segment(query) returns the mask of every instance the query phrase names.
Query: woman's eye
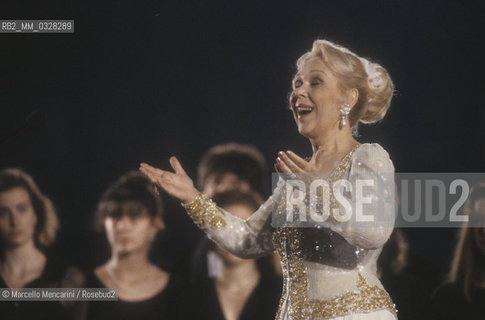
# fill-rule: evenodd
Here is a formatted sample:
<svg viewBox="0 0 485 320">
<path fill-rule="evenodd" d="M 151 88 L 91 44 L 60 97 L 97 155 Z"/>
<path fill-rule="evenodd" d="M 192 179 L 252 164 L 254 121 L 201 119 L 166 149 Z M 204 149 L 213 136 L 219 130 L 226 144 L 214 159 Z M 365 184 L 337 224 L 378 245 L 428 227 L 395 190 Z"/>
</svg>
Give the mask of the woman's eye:
<svg viewBox="0 0 485 320">
<path fill-rule="evenodd" d="M 294 88 L 298 88 L 302 85 L 302 81 L 300 80 L 298 80 L 294 82 Z"/>
<path fill-rule="evenodd" d="M 129 210 L 128 214 L 131 220 L 132 221 L 136 221 L 140 219 L 142 211 L 140 208 L 136 208 L 138 209 L 133 209 Z"/>
<path fill-rule="evenodd" d="M 323 82 L 322 80 L 317 78 L 317 79 L 312 80 L 311 85 L 314 86 L 319 85 Z"/>
<path fill-rule="evenodd" d="M 27 210 L 27 206 L 23 205 L 21 205 L 17 207 L 18 211 L 21 213 L 25 213 Z"/>
</svg>

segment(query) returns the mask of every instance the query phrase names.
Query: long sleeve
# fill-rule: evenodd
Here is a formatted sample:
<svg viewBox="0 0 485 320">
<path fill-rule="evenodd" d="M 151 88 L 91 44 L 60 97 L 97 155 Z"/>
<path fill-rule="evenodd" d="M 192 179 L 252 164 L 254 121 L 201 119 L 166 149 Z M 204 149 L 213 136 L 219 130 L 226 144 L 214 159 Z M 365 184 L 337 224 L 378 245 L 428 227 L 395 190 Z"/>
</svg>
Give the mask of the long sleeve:
<svg viewBox="0 0 485 320">
<path fill-rule="evenodd" d="M 378 144 L 364 144 L 353 153 L 349 175 L 349 179 L 352 190 L 341 194 L 347 199 L 347 203 L 352 206 L 352 213 L 351 218 L 346 221 L 332 224 L 330 228 L 341 235 L 351 244 L 358 247 L 366 249 L 373 249 L 381 247 L 388 239 L 393 229 L 395 217 L 395 202 L 394 167 L 387 152 Z M 343 209 L 340 204 L 340 209 Z"/>
<path fill-rule="evenodd" d="M 242 258 L 252 258 L 264 255 L 275 250 L 271 241 L 271 232 L 272 234 L 271 220 L 272 212 L 275 205 L 279 200 L 284 183 L 284 181 L 280 179 L 272 195 L 246 221 L 233 215 L 219 207 L 210 199 L 206 198 L 203 194 L 199 194 L 193 202 L 184 206 L 192 220 L 207 234 L 209 238 L 225 249 L 233 254 Z"/>
</svg>

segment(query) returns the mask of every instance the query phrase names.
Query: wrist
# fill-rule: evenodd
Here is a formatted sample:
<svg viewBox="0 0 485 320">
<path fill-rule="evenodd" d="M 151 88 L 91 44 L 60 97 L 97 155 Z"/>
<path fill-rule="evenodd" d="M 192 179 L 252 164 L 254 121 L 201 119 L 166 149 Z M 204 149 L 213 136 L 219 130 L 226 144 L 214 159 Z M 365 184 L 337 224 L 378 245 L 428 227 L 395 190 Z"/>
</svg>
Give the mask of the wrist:
<svg viewBox="0 0 485 320">
<path fill-rule="evenodd" d="M 183 205 L 189 205 L 189 204 L 194 202 L 199 195 L 201 194 L 197 189 L 193 188 L 191 192 L 189 192 L 186 198 L 182 200 Z"/>
<path fill-rule="evenodd" d="M 226 225 L 226 223 L 223 217 L 225 214 L 223 210 L 218 207 L 212 200 L 207 198 L 204 194 L 196 190 L 197 192 L 193 201 L 184 203 L 182 205 L 197 226 L 202 227 L 205 225 L 215 229 L 220 228 Z"/>
</svg>

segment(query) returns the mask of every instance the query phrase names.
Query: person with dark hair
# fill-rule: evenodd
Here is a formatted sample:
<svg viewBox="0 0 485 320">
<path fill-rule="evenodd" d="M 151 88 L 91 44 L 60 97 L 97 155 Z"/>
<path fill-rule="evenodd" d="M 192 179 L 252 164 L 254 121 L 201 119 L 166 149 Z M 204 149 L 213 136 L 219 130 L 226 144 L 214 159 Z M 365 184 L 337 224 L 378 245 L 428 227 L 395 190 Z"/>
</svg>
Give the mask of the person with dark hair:
<svg viewBox="0 0 485 320">
<path fill-rule="evenodd" d="M 257 192 L 263 198 L 265 193 L 266 163 L 264 157 L 259 150 L 252 146 L 239 144 L 233 142 L 211 147 L 204 155 L 197 168 L 197 179 L 199 188 L 207 194 L 214 194 L 225 190 L 232 189 Z"/>
<path fill-rule="evenodd" d="M 408 244 L 404 234 L 400 229 L 394 229 L 389 239 L 383 247 L 382 251 L 377 261 L 377 274 L 384 287 L 389 293 L 398 310 L 398 320 L 413 320 L 426 319 L 426 310 L 429 304 L 429 295 L 424 287 L 416 277 L 405 270 L 408 262 Z"/>
<path fill-rule="evenodd" d="M 276 318 L 280 320 L 294 319 L 383 320 L 396 319 L 396 307 L 376 276 L 376 261 L 383 246 L 391 234 L 395 217 L 394 180 L 394 167 L 388 153 L 377 143 L 360 144 L 354 137 L 359 123 L 373 123 L 381 120 L 389 108 L 394 86 L 386 70 L 381 66 L 357 55 L 346 48 L 325 40 L 316 40 L 311 50 L 298 59 L 289 105 L 300 134 L 307 138 L 312 145 L 313 155 L 308 161 L 290 151 L 279 152 L 274 168 L 282 174 L 272 196 L 247 219 L 241 219 L 229 213 L 196 189 L 177 158 L 171 156 L 170 163 L 174 172 L 165 171 L 141 162 L 139 169 L 159 187 L 182 202 L 189 216 L 213 241 L 239 257 L 252 258 L 268 254 L 276 249 L 280 255 L 284 281 L 283 292 Z M 297 198 L 302 206 L 310 211 L 317 210 L 319 218 L 314 219 L 305 226 L 291 224 L 290 217 L 297 212 L 305 218 L 305 210 L 295 209 L 290 203 Z M 370 181 L 365 192 L 368 201 L 361 211 L 346 219 L 350 208 L 358 205 L 360 181 Z M 293 182 L 298 181 L 300 186 L 312 183 L 311 178 L 328 185 L 325 192 L 303 192 L 294 187 Z M 372 218 L 373 224 L 360 224 L 359 213 Z M 328 191 L 330 186 L 346 190 L 345 195 Z"/>
<path fill-rule="evenodd" d="M 39 189 L 32 177 L 23 171 L 18 169 L 9 168 L 0 171 L 0 288 L 65 288 L 80 287 L 84 278 L 82 274 L 77 268 L 69 266 L 57 258 L 45 253 L 46 249 L 53 243 L 59 226 L 57 215 L 53 203 Z M 61 304 L 57 302 L 6 301 L 0 303 L 0 314 L 2 319 L 54 319 L 71 317 L 75 316 L 76 309 L 74 304 Z"/>
<path fill-rule="evenodd" d="M 281 294 L 281 279 L 275 272 L 272 256 L 269 255 L 258 259 L 241 259 L 218 246 L 206 237 L 200 244 L 195 254 L 191 277 L 191 288 L 197 319 L 217 320 L 272 319 L 277 310 L 279 298 Z M 235 190 L 214 194 L 213 199 L 222 207 L 241 219 L 247 219 L 261 204 L 256 194 Z"/>
<path fill-rule="evenodd" d="M 100 200 L 95 215 L 95 223 L 98 230 L 104 230 L 111 248 L 111 257 L 107 262 L 95 269 L 93 273 L 89 274 L 86 286 L 94 288 L 117 288 L 119 301 L 115 302 L 105 302 L 91 301 L 87 306 L 87 320 L 102 319 L 183 319 L 180 309 L 182 284 L 168 273 L 151 263 L 148 258 L 149 249 L 158 231 L 164 228 L 162 217 L 162 205 L 160 197 L 156 194 L 150 181 L 134 170 L 122 176 L 108 188 Z"/>
<path fill-rule="evenodd" d="M 434 292 L 431 303 L 431 313 L 433 319 L 448 320 L 462 319 L 473 320 L 483 319 L 485 315 L 485 183 L 481 183 L 472 188 L 464 207 L 464 213 L 468 216 L 468 220 L 459 231 L 459 235 L 453 258 L 449 275 L 449 281 L 441 286 Z"/>
</svg>

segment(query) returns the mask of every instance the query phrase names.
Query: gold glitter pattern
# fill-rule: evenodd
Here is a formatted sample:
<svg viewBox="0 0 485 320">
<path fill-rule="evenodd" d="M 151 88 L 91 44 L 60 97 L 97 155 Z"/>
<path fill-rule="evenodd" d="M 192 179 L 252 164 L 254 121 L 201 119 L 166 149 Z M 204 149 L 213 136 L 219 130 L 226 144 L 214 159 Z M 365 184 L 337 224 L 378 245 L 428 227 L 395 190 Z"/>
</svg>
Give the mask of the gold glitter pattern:
<svg viewBox="0 0 485 320">
<path fill-rule="evenodd" d="M 329 184 L 329 188 L 319 189 L 317 190 L 316 205 L 313 200 L 309 198 L 309 194 L 305 197 L 304 201 L 306 205 L 307 215 L 310 213 L 310 207 L 314 207 L 319 212 L 328 215 L 332 220 L 333 216 L 329 214 L 335 209 L 338 210 L 339 208 L 338 204 L 334 196 L 333 191 L 333 184 L 344 177 L 350 165 L 353 153 L 361 144 L 357 144 L 340 162 L 336 168 L 332 171 L 326 179 Z M 330 203 L 329 208 L 324 208 L 322 206 L 322 199 L 329 199 Z M 330 212 L 322 212 L 326 209 Z"/>
<path fill-rule="evenodd" d="M 280 319 L 283 311 L 283 307 L 286 298 L 288 294 L 288 287 L 286 279 L 289 279 L 288 270 L 288 260 L 286 244 L 286 232 L 288 228 L 278 228 L 273 231 L 272 237 L 272 241 L 279 256 L 282 270 L 282 275 L 284 280 L 283 282 L 282 295 L 280 299 L 276 317 L 275 319 Z"/>
<path fill-rule="evenodd" d="M 397 311 L 394 304 L 386 291 L 376 286 L 369 286 L 363 276 L 359 273 L 359 278 L 357 286 L 358 290 L 356 291 L 348 292 L 331 300 L 326 301 L 322 301 L 314 299 L 309 302 L 309 310 L 311 310 L 311 319 L 323 317 L 339 316 L 359 312 L 368 312 L 381 309 L 389 309 L 396 315 Z"/>
<path fill-rule="evenodd" d="M 188 214 L 197 226 L 201 227 L 206 224 L 213 228 L 217 229 L 225 226 L 226 222 L 223 217 L 225 215 L 224 211 L 215 204 L 212 200 L 207 198 L 203 193 L 199 192 L 196 197 L 191 203 L 187 204 L 182 204 L 186 210 Z"/>
<path fill-rule="evenodd" d="M 287 297 L 289 296 L 289 304 L 288 312 L 291 319 L 299 320 L 341 316 L 354 313 L 375 311 L 381 309 L 388 309 L 396 314 L 397 310 L 387 292 L 377 286 L 370 286 L 359 271 L 358 276 L 357 290 L 349 291 L 330 300 L 308 299 L 308 291 L 309 287 L 306 268 L 303 262 L 302 243 L 302 234 L 300 228 L 282 227 L 274 229 L 272 237 L 273 244 L 280 256 L 284 281 L 282 294 L 276 319 L 280 319 L 282 314 L 284 305 L 288 302 Z M 350 166 L 352 154 L 358 147 L 357 145 L 340 163 L 327 179 L 330 185 L 344 176 Z M 278 214 L 285 214 L 286 206 L 285 201 L 281 201 L 277 206 Z M 330 207 L 336 206 L 336 202 L 330 190 Z M 285 193 L 281 199 L 286 199 Z"/>
</svg>

